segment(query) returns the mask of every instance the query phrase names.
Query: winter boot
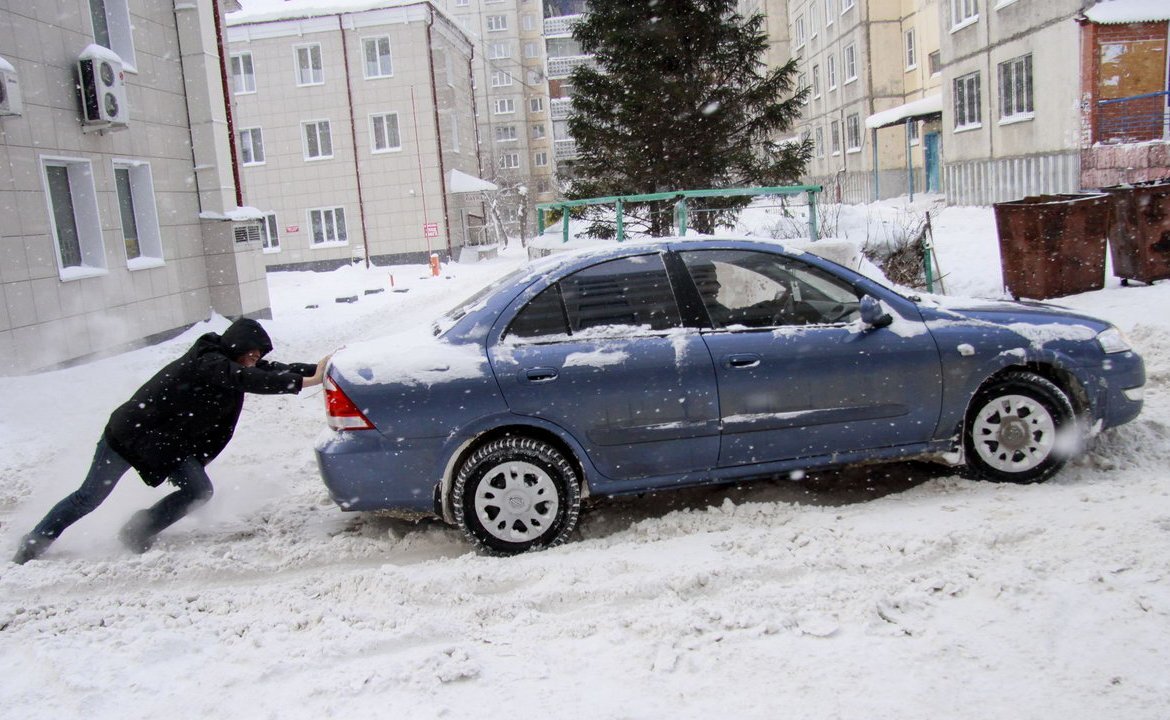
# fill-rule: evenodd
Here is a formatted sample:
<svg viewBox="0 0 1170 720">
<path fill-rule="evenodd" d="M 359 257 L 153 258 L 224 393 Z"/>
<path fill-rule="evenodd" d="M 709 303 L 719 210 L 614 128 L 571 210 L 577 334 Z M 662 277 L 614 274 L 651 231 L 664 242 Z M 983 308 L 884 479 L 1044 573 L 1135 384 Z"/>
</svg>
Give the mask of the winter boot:
<svg viewBox="0 0 1170 720">
<path fill-rule="evenodd" d="M 119 532 L 119 538 L 122 544 L 133 553 L 142 554 L 149 550 L 153 544 L 155 537 L 150 531 L 151 517 L 149 510 L 142 510 L 135 513 Z"/>
<path fill-rule="evenodd" d="M 29 533 L 22 538 L 12 561 L 16 564 L 22 565 L 31 560 L 39 558 L 49 547 L 52 543 L 54 538 L 36 534 L 37 533 Z"/>
</svg>

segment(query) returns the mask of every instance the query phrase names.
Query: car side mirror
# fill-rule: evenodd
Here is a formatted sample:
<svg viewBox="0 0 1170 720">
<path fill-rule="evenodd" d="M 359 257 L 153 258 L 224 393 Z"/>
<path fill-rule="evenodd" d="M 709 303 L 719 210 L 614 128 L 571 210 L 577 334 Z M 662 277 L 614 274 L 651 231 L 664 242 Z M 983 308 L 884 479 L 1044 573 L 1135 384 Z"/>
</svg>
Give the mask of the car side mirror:
<svg viewBox="0 0 1170 720">
<path fill-rule="evenodd" d="M 869 295 L 866 295 L 861 298 L 860 305 L 861 322 L 873 328 L 883 328 L 893 324 L 893 317 L 885 311 L 881 302 L 877 299 Z"/>
</svg>

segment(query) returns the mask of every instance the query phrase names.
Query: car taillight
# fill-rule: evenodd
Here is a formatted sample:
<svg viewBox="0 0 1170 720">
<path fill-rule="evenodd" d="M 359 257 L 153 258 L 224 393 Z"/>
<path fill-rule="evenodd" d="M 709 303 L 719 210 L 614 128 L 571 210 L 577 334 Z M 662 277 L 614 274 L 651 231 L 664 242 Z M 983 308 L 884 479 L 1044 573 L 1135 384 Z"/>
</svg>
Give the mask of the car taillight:
<svg viewBox="0 0 1170 720">
<path fill-rule="evenodd" d="M 373 425 L 343 391 L 336 384 L 331 377 L 325 376 L 324 385 L 327 420 L 329 427 L 335 430 L 353 430 L 374 429 Z"/>
</svg>

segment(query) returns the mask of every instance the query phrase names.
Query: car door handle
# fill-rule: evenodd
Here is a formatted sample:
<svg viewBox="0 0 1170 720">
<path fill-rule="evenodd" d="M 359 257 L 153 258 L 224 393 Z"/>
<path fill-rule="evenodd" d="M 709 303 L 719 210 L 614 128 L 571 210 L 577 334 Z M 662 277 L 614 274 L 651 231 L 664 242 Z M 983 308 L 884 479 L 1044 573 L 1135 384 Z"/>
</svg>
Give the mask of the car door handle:
<svg viewBox="0 0 1170 720">
<path fill-rule="evenodd" d="M 526 368 L 521 373 L 521 380 L 524 382 L 537 383 L 554 381 L 558 376 L 558 372 L 555 368 L 547 367 L 537 367 L 533 368 Z"/>
<path fill-rule="evenodd" d="M 753 353 L 738 354 L 730 355 L 725 358 L 725 362 L 728 367 L 733 369 L 748 368 L 752 368 L 758 366 L 762 359 L 760 355 Z"/>
</svg>

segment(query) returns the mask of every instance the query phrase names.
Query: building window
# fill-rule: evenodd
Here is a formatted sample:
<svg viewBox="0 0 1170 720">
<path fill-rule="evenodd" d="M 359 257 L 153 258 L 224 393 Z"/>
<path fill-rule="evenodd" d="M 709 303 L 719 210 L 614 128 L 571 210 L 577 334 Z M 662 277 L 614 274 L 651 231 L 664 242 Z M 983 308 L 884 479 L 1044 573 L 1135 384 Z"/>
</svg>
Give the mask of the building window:
<svg viewBox="0 0 1170 720">
<path fill-rule="evenodd" d="M 920 142 L 920 125 L 918 121 L 910 120 L 907 125 L 910 145 L 918 145 Z"/>
<path fill-rule="evenodd" d="M 261 235 L 263 252 L 267 253 L 278 252 L 280 249 L 280 243 L 278 230 L 277 217 L 274 213 L 267 214 L 261 224 Z"/>
<path fill-rule="evenodd" d="M 940 75 L 941 71 L 941 55 L 940 51 L 935 51 L 928 54 L 928 62 L 929 70 L 932 76 Z"/>
<path fill-rule="evenodd" d="M 543 113 L 544 109 L 544 99 L 539 97 L 529 99 L 529 112 L 533 114 Z"/>
<path fill-rule="evenodd" d="M 524 44 L 524 57 L 528 59 L 540 58 L 540 50 L 539 43 L 532 41 L 526 41 Z"/>
<path fill-rule="evenodd" d="M 489 46 L 489 59 L 503 59 L 511 57 L 510 43 L 506 42 L 492 42 Z"/>
<path fill-rule="evenodd" d="M 861 150 L 862 138 L 860 124 L 860 116 L 856 113 L 846 116 L 846 130 L 847 152 L 855 152 Z"/>
<path fill-rule="evenodd" d="M 544 167 L 548 166 L 548 152 L 542 151 L 535 153 L 534 158 L 534 166 L 539 167 Z"/>
<path fill-rule="evenodd" d="M 519 157 L 519 153 L 506 153 L 499 156 L 499 165 L 500 169 L 516 169 L 520 167 Z"/>
<path fill-rule="evenodd" d="M 843 14 L 847 11 L 853 8 L 855 4 L 855 0 L 842 0 L 842 8 L 841 13 Z"/>
<path fill-rule="evenodd" d="M 161 238 L 150 165 L 144 163 L 118 163 L 113 166 L 122 231 L 128 266 L 133 269 L 144 264 L 156 267 L 163 259 Z"/>
<path fill-rule="evenodd" d="M 491 81 L 491 87 L 500 87 L 511 86 L 513 83 L 513 76 L 508 71 L 497 70 L 492 72 Z"/>
<path fill-rule="evenodd" d="M 321 48 L 319 44 L 295 47 L 295 52 L 297 67 L 297 86 L 303 86 L 323 84 L 323 70 Z"/>
<path fill-rule="evenodd" d="M 1033 117 L 1034 110 L 1033 99 L 1032 56 L 1029 54 L 998 64 L 1001 120 L 1027 119 Z"/>
<path fill-rule="evenodd" d="M 824 149 L 824 133 L 822 127 L 816 127 L 815 132 L 814 150 L 816 158 L 823 158 L 825 154 Z"/>
<path fill-rule="evenodd" d="M 854 44 L 850 44 L 844 48 L 844 61 L 843 59 L 845 80 L 846 84 L 857 79 L 856 68 L 857 68 L 856 57 L 856 49 Z"/>
<path fill-rule="evenodd" d="M 249 128 L 240 130 L 240 146 L 242 161 L 242 165 L 257 165 L 265 163 L 265 156 L 261 128 Z"/>
<path fill-rule="evenodd" d="M 816 38 L 819 32 L 819 14 L 817 5 L 811 4 L 809 10 L 809 39 Z"/>
<path fill-rule="evenodd" d="M 827 64 L 826 69 L 828 89 L 831 91 L 837 89 L 837 60 L 835 54 L 830 54 L 827 58 Z"/>
<path fill-rule="evenodd" d="M 333 156 L 330 125 L 328 120 L 303 123 L 305 145 L 304 154 L 305 160 L 326 159 Z"/>
<path fill-rule="evenodd" d="M 233 83 L 233 93 L 238 94 L 248 94 L 256 91 L 253 61 L 251 53 L 242 53 L 230 56 L 230 64 Z"/>
<path fill-rule="evenodd" d="M 518 139 L 516 126 L 513 125 L 495 126 L 495 140 L 498 142 L 513 142 Z"/>
<path fill-rule="evenodd" d="M 836 156 L 841 153 L 841 145 L 840 124 L 838 120 L 833 120 L 830 125 L 830 146 L 832 155 Z"/>
<path fill-rule="evenodd" d="M 95 43 L 111 50 L 117 54 L 122 62 L 124 69 L 136 72 L 136 57 L 132 34 L 132 25 L 128 0 L 89 0 L 90 13 Z"/>
<path fill-rule="evenodd" d="M 309 210 L 312 246 L 316 246 L 346 244 L 348 240 L 345 221 L 344 211 L 343 207 L 334 207 Z"/>
<path fill-rule="evenodd" d="M 797 88 L 800 92 L 808 89 L 808 77 L 807 73 L 800 72 L 797 77 Z M 809 97 L 807 94 L 801 104 L 807 105 L 809 102 Z"/>
<path fill-rule="evenodd" d="M 812 89 L 814 98 L 819 98 L 821 95 L 820 68 L 818 64 L 812 67 Z"/>
<path fill-rule="evenodd" d="M 508 30 L 508 19 L 506 15 L 490 15 L 486 17 L 486 29 L 491 32 Z"/>
<path fill-rule="evenodd" d="M 363 40 L 365 67 L 365 78 L 370 79 L 394 76 L 389 35 L 375 38 L 368 38 Z"/>
<path fill-rule="evenodd" d="M 513 98 L 498 98 L 494 100 L 494 114 L 510 114 L 515 112 L 515 102 Z"/>
<path fill-rule="evenodd" d="M 101 231 L 101 225 L 91 163 L 87 160 L 53 159 L 43 161 L 46 194 L 59 265 L 63 279 L 90 275 L 105 271 L 106 263 Z"/>
<path fill-rule="evenodd" d="M 977 21 L 978 17 L 978 0 L 950 0 L 952 26 L 952 30 L 960 28 Z"/>
<path fill-rule="evenodd" d="M 978 72 L 956 78 L 953 83 L 954 101 L 954 120 L 955 130 L 981 127 L 980 100 L 980 77 Z"/>
<path fill-rule="evenodd" d="M 522 15 L 522 22 L 523 30 L 528 31 L 532 31 L 537 29 L 537 17 L 531 13 L 526 13 Z"/>
<path fill-rule="evenodd" d="M 546 135 L 546 129 L 544 123 L 536 124 L 531 126 L 531 135 L 533 139 L 543 139 Z"/>
<path fill-rule="evenodd" d="M 836 13 L 836 0 L 825 0 L 825 10 L 826 20 L 825 25 L 827 27 L 833 24 Z"/>
<path fill-rule="evenodd" d="M 371 115 L 372 145 L 372 152 L 378 153 L 401 150 L 401 143 L 398 114 L 393 113 Z"/>
<path fill-rule="evenodd" d="M 916 40 L 915 29 L 910 29 L 904 33 L 906 69 L 910 70 L 917 67 Z"/>
<path fill-rule="evenodd" d="M 539 85 L 542 79 L 542 76 L 539 71 L 530 69 L 527 72 L 527 84 L 530 86 L 534 86 Z"/>
<path fill-rule="evenodd" d="M 469 0 L 456 0 L 455 2 L 455 6 L 458 7 L 467 7 L 469 4 Z"/>
<path fill-rule="evenodd" d="M 806 42 L 804 20 L 803 16 L 798 16 L 795 20 L 794 24 L 795 46 L 797 48 L 803 47 Z"/>
</svg>

